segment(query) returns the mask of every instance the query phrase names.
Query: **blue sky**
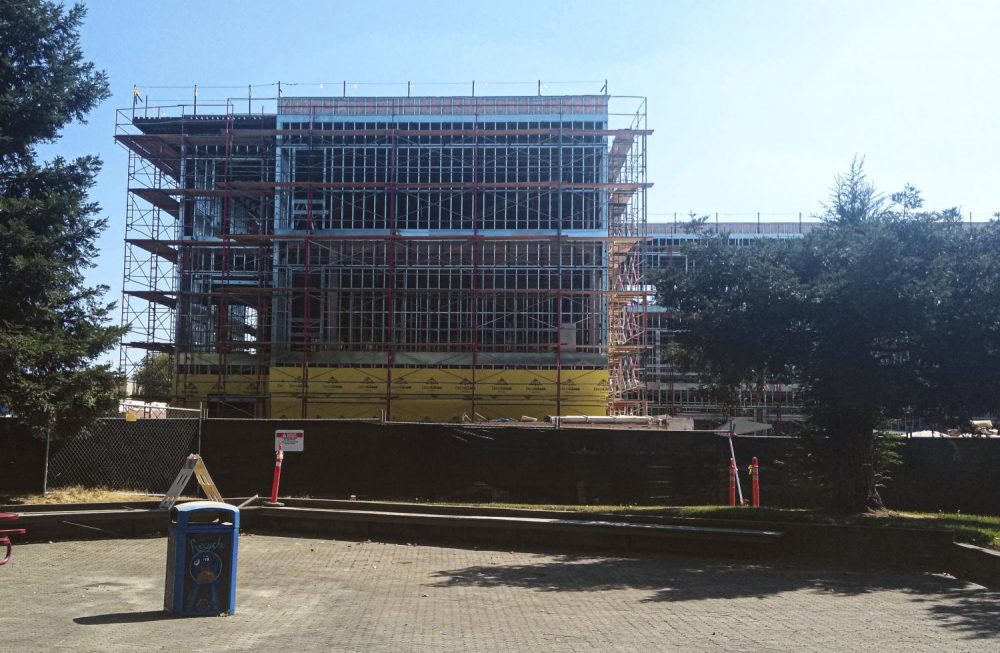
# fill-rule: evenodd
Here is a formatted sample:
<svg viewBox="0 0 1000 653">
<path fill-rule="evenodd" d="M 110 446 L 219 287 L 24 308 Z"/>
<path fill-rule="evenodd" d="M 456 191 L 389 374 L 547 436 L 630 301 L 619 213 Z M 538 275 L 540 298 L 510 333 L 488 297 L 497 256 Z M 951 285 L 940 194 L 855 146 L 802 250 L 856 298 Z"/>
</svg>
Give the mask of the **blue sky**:
<svg viewBox="0 0 1000 653">
<path fill-rule="evenodd" d="M 671 220 L 673 212 L 761 214 L 768 220 L 818 212 L 836 173 L 846 170 L 855 154 L 865 156 L 867 169 L 879 187 L 889 193 L 909 182 L 921 189 L 929 207 L 959 206 L 983 219 L 1000 208 L 1000 1 L 787 1 L 736 2 L 516 0 L 487 2 L 179 1 L 144 2 L 92 0 L 81 38 L 86 55 L 110 74 L 113 96 L 92 113 L 88 124 L 70 127 L 60 142 L 43 150 L 44 155 L 100 153 L 106 165 L 93 194 L 111 223 L 101 242 L 102 256 L 90 279 L 120 292 L 127 156 L 113 141 L 115 108 L 130 106 L 133 83 L 154 101 L 189 98 L 193 84 L 202 86 L 201 99 L 228 93 L 207 87 L 278 81 L 303 83 L 285 94 L 327 94 L 312 82 L 333 81 L 396 83 L 392 86 L 359 85 L 351 94 L 404 94 L 407 80 L 415 81 L 414 94 L 466 93 L 467 87 L 432 86 L 425 82 L 526 82 L 523 86 L 476 87 L 482 94 L 502 89 L 532 93 L 537 78 L 550 82 L 543 92 L 597 91 L 602 83 L 566 86 L 555 82 L 609 79 L 611 94 L 648 96 L 650 128 L 650 220 Z"/>
</svg>

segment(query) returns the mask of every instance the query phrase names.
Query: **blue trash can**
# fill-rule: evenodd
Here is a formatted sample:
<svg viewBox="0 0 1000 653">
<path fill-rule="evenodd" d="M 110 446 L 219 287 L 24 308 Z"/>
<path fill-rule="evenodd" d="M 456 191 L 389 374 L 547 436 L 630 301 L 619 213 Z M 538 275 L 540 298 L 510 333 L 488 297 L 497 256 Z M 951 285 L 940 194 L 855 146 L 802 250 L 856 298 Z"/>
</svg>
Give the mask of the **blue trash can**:
<svg viewBox="0 0 1000 653">
<path fill-rule="evenodd" d="M 170 510 L 164 603 L 164 609 L 177 616 L 217 616 L 223 614 L 235 615 L 239 529 L 239 509 L 228 504 L 208 501 L 196 501 L 175 506 Z"/>
</svg>

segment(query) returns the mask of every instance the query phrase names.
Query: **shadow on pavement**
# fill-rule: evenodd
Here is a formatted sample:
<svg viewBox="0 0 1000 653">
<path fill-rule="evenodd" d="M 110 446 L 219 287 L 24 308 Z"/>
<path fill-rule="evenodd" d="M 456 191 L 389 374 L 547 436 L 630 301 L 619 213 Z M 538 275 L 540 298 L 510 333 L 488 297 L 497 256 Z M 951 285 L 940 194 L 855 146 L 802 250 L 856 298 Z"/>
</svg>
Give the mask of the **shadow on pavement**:
<svg viewBox="0 0 1000 653">
<path fill-rule="evenodd" d="M 441 579 L 435 587 L 519 587 L 544 592 L 588 592 L 621 589 L 649 590 L 651 594 L 643 602 L 672 601 L 695 601 L 713 599 L 762 597 L 803 590 L 831 595 L 852 596 L 881 591 L 900 592 L 925 605 L 925 609 L 941 626 L 964 633 L 967 638 L 991 638 L 1000 636 L 1000 592 L 967 583 L 950 577 L 917 572 L 876 569 L 812 569 L 790 566 L 726 563 L 657 557 L 602 558 L 565 554 L 552 562 L 518 565 L 482 565 L 436 573 Z"/>
<path fill-rule="evenodd" d="M 127 612 L 113 613 L 79 617 L 73 619 L 74 622 L 81 625 L 99 625 L 148 622 L 177 618 L 163 610 L 157 610 L 155 611 Z"/>
</svg>

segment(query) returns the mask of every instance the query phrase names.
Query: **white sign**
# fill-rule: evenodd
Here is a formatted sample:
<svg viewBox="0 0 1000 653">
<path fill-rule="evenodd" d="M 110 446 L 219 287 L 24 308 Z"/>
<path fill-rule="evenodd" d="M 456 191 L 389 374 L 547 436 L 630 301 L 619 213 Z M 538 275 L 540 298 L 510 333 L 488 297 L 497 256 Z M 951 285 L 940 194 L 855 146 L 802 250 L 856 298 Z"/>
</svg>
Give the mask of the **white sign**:
<svg viewBox="0 0 1000 653">
<path fill-rule="evenodd" d="M 304 451 L 304 430 L 277 430 L 275 433 L 275 452 L 277 450 L 280 442 L 283 446 L 283 452 L 300 452 Z"/>
</svg>

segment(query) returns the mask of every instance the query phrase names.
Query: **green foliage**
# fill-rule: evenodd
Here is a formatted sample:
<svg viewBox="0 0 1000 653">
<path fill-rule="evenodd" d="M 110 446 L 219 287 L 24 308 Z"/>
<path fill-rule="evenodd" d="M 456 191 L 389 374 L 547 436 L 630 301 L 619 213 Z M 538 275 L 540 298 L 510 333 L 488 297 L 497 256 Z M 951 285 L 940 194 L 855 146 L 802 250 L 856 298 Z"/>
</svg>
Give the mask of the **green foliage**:
<svg viewBox="0 0 1000 653">
<path fill-rule="evenodd" d="M 859 161 L 838 178 L 824 217 L 826 225 L 800 239 L 759 241 L 738 249 L 723 235 L 697 239 L 687 254 L 696 262 L 694 271 L 668 271 L 658 279 L 658 301 L 676 310 L 682 327 L 677 339 L 687 368 L 699 371 L 712 385 L 731 388 L 765 379 L 800 384 L 809 414 L 816 467 L 827 475 L 833 508 L 851 511 L 881 506 L 876 484 L 886 465 L 886 450 L 875 434 L 884 418 L 909 411 L 940 423 L 1000 406 L 1000 270 L 995 253 L 1000 245 L 1000 224 L 971 229 L 961 224 L 956 210 L 920 213 L 920 193 L 910 186 L 888 203 L 868 180 Z"/>
<path fill-rule="evenodd" d="M 133 378 L 136 387 L 133 397 L 147 401 L 169 401 L 173 398 L 172 381 L 173 358 L 169 355 L 164 353 L 154 353 L 145 358 L 134 373 Z"/>
<path fill-rule="evenodd" d="M 53 435 L 75 433 L 99 415 L 114 412 L 118 397 L 118 381 L 108 366 L 93 366 L 94 360 L 115 345 L 122 331 L 109 325 L 114 305 L 101 302 L 107 287 L 86 287 L 83 274 L 98 254 L 96 242 L 106 223 L 97 217 L 100 208 L 86 197 L 100 168 L 99 158 L 88 156 L 69 161 L 59 156 L 49 162 L 37 162 L 35 145 L 54 140 L 62 126 L 80 119 L 109 94 L 106 76 L 83 59 L 77 32 L 85 12 L 80 5 L 67 9 L 57 3 L 34 1 L 0 3 L 0 401 L 20 423 L 39 436 L 54 426 Z"/>
<path fill-rule="evenodd" d="M 82 5 L 76 5 L 67 10 L 59 3 L 35 0 L 0 3 L 0 89 L 0 156 L 6 164 L 8 158 L 32 159 L 32 147 L 38 143 L 54 140 L 65 125 L 73 121 L 83 121 L 87 113 L 100 101 L 108 97 L 108 85 L 106 73 L 95 70 L 92 63 L 85 61 L 79 44 L 78 31 L 86 12 Z"/>
<path fill-rule="evenodd" d="M 799 486 L 804 490 L 818 490 L 827 496 L 835 496 L 837 483 L 839 483 L 837 457 L 840 453 L 840 448 L 830 443 L 827 433 L 824 429 L 813 424 L 807 424 L 798 432 L 796 445 L 776 464 L 784 470 L 792 484 Z M 871 446 L 872 474 L 872 486 L 877 489 L 885 486 L 892 477 L 893 470 L 902 463 L 899 449 L 903 441 L 901 437 L 883 428 L 879 428 L 874 432 Z"/>
</svg>

